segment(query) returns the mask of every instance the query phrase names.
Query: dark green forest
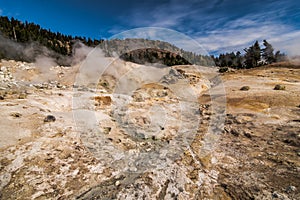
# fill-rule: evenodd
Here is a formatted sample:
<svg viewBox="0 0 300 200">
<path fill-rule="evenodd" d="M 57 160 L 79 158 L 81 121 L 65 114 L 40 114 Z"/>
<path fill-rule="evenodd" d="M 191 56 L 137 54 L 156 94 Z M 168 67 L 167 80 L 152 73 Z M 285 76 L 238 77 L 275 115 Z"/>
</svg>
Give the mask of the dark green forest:
<svg viewBox="0 0 300 200">
<path fill-rule="evenodd" d="M 24 43 L 37 42 L 42 45 L 58 53 L 64 55 L 72 55 L 72 46 L 76 40 L 79 41 L 88 46 L 96 46 L 100 44 L 101 40 L 99 40 L 88 38 L 68 35 L 65 35 L 58 32 L 55 33 L 48 29 L 48 30 L 42 28 L 38 25 L 33 23 L 28 23 L 27 21 L 24 23 L 20 21 L 13 18 L 9 19 L 8 17 L 0 17 L 0 30 L 2 35 L 16 42 L 20 43 Z"/>
<path fill-rule="evenodd" d="M 116 55 L 125 60 L 142 64 L 158 62 L 168 66 L 176 65 L 193 64 L 208 66 L 218 66 L 224 69 L 228 67 L 239 69 L 244 68 L 251 68 L 263 65 L 286 60 L 286 55 L 279 51 L 275 51 L 271 44 L 264 40 L 261 48 L 257 40 L 252 46 L 245 48 L 243 53 L 239 52 L 240 51 L 222 54 L 218 56 L 199 55 L 192 52 L 185 51 L 167 42 L 142 39 L 128 39 L 122 40 L 118 39 L 110 40 L 96 39 L 67 35 L 57 32 L 55 33 L 50 30 L 45 29 L 34 23 L 24 22 L 11 18 L 0 16 L 0 59 L 12 59 L 21 61 L 34 62 L 35 58 L 40 55 L 44 55 L 54 58 L 58 64 L 69 65 L 71 57 L 74 53 L 74 49 L 79 42 L 89 47 L 100 47 L 105 52 L 106 56 L 114 56 Z"/>
<path fill-rule="evenodd" d="M 214 57 L 214 60 L 217 66 L 222 67 L 229 67 L 239 69 L 247 68 L 251 68 L 260 66 L 270 64 L 287 60 L 287 56 L 283 53 L 282 54 L 279 50 L 274 53 L 274 49 L 272 45 L 265 40 L 263 40 L 263 47 L 260 46 L 258 41 L 256 41 L 253 45 L 249 47 L 244 49 L 244 53 L 243 55 L 240 51 L 222 54 L 216 57 Z"/>
</svg>

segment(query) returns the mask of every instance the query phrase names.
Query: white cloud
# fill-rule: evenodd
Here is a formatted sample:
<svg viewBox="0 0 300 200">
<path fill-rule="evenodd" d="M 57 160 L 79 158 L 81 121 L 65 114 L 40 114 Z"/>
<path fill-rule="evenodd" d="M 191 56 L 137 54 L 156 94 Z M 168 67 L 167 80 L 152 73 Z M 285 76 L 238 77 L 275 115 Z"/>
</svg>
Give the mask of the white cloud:
<svg viewBox="0 0 300 200">
<path fill-rule="evenodd" d="M 197 10 L 193 9 L 192 4 L 183 4 L 181 1 L 171 0 L 169 2 L 161 4 L 153 9 L 149 11 L 148 8 L 138 8 L 130 13 L 134 13 L 130 16 L 126 16 L 130 18 L 129 23 L 134 26 L 143 26 L 160 27 L 169 28 L 178 26 L 182 24 L 182 20 L 187 18 L 197 12 Z M 128 20 L 128 18 L 125 19 Z"/>
<path fill-rule="evenodd" d="M 0 7 L 0 15 L 4 14 L 3 13 L 3 11 Z"/>
<path fill-rule="evenodd" d="M 227 22 L 222 28 L 218 28 L 201 36 L 196 36 L 196 40 L 209 52 L 216 52 L 241 51 L 245 48 L 254 43 L 255 40 L 261 41 L 264 39 L 268 40 L 272 44 L 273 44 L 276 50 L 280 50 L 285 52 L 289 55 L 300 55 L 300 48 L 296 48 L 300 46 L 300 31 L 294 29 L 290 26 L 274 21 L 266 21 L 268 22 L 261 21 L 262 16 L 246 16 L 246 17 L 231 21 Z"/>
<path fill-rule="evenodd" d="M 281 50 L 285 52 L 289 55 L 291 56 L 300 55 L 300 47 L 299 49 L 300 43 L 300 30 L 296 31 L 288 32 L 279 37 L 270 39 L 270 43 L 274 45 L 275 48 Z"/>
<path fill-rule="evenodd" d="M 114 27 L 110 28 L 110 30 L 108 30 L 108 33 L 113 34 L 113 35 L 118 34 L 122 32 L 128 30 L 123 27 L 116 25 L 117 26 L 112 26 Z"/>
<path fill-rule="evenodd" d="M 261 41 L 266 38 L 276 49 L 284 51 L 291 55 L 300 54 L 296 47 L 300 46 L 299 33 L 300 31 L 284 23 L 281 18 L 286 17 L 290 5 L 278 1 L 271 4 L 264 4 L 258 3 L 249 4 L 249 10 L 255 8 L 253 12 L 249 11 L 239 11 L 239 9 L 248 7 L 245 3 L 236 4 L 235 10 L 231 10 L 232 5 L 219 0 L 207 3 L 206 1 L 196 1 L 184 4 L 176 0 L 170 0 L 168 3 L 162 4 L 158 7 L 147 12 L 141 8 L 133 11 L 133 15 L 126 18 L 127 22 L 134 27 L 148 26 L 151 27 L 162 27 L 175 29 L 189 35 L 202 45 L 205 50 L 218 53 L 238 50 L 242 52 L 243 49 L 254 43 L 255 40 Z M 175 41 L 173 37 L 170 39 L 180 45 L 186 50 L 191 49 L 185 41 Z"/>
</svg>

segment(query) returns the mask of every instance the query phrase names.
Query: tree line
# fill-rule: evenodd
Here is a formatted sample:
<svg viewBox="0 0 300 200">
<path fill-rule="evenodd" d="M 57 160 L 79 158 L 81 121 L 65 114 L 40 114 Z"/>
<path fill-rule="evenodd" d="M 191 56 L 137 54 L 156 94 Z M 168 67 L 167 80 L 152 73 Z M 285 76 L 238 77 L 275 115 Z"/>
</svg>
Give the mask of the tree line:
<svg viewBox="0 0 300 200">
<path fill-rule="evenodd" d="M 215 57 L 211 56 L 198 54 L 181 49 L 169 43 L 163 41 L 143 39 L 127 39 L 123 40 L 117 39 L 112 40 L 94 39 L 84 37 L 67 35 L 57 32 L 53 32 L 49 29 L 43 29 L 39 25 L 25 21 L 25 22 L 20 21 L 13 18 L 10 19 L 4 16 L 0 16 L 0 38 L 4 37 L 24 46 L 34 44 L 34 56 L 40 53 L 39 45 L 46 47 L 54 52 L 50 56 L 55 57 L 56 61 L 61 61 L 61 64 L 64 64 L 64 57 L 70 57 L 73 53 L 74 46 L 79 41 L 89 47 L 100 47 L 105 52 L 106 56 L 112 56 L 116 53 L 122 58 L 128 61 L 137 62 L 153 62 L 158 60 L 165 64 L 170 66 L 172 65 L 193 64 L 205 66 L 211 66 L 215 65 L 220 67 L 245 68 L 250 68 L 281 61 L 286 60 L 286 55 L 278 51 L 274 52 L 272 45 L 265 40 L 263 42 L 263 48 L 261 48 L 257 40 L 252 46 L 244 49 L 245 53 L 238 52 L 225 53 Z M 13 46 L 7 49 L 7 43 L 0 44 L 0 59 L 4 58 L 32 62 L 34 58 L 23 55 L 22 51 L 21 51 Z M 134 44 L 134 47 L 139 46 L 144 49 L 138 51 L 128 52 L 131 49 L 129 44 Z M 12 55 L 11 52 L 19 52 Z"/>
<path fill-rule="evenodd" d="M 273 63 L 278 62 L 285 61 L 287 58 L 287 56 L 279 51 L 274 52 L 274 48 L 273 47 L 267 40 L 263 40 L 263 48 L 261 48 L 258 41 L 257 41 L 252 45 L 249 47 L 244 49 L 245 52 L 243 56 L 240 51 L 222 54 L 218 56 L 213 58 L 217 66 L 222 67 L 229 67 L 238 69 L 247 68 L 251 68 Z"/>
<path fill-rule="evenodd" d="M 67 35 L 62 34 L 59 32 L 53 32 L 49 29 L 43 29 L 39 25 L 25 21 L 25 22 L 20 21 L 13 18 L 9 19 L 8 17 L 4 16 L 0 16 L 0 31 L 3 36 L 9 39 L 19 43 L 29 43 L 36 42 L 43 46 L 44 46 L 62 55 L 72 55 L 72 46 L 76 41 L 80 41 L 84 44 L 88 46 L 96 46 L 104 40 L 100 40 L 83 37 Z"/>
</svg>

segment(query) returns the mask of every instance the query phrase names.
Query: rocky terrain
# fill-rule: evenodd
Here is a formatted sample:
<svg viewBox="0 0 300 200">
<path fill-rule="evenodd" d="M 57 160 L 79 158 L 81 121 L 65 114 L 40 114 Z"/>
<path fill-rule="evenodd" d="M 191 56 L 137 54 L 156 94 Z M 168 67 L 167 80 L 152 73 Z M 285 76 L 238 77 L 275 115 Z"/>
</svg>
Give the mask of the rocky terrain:
<svg viewBox="0 0 300 200">
<path fill-rule="evenodd" d="M 215 68 L 187 65 L 167 67 L 159 66 L 145 66 L 105 57 L 98 70 L 85 70 L 86 62 L 72 67 L 54 66 L 47 68 L 41 67 L 37 64 L 2 60 L 0 64 L 0 101 L 1 107 L 0 122 L 0 199 L 183 199 L 300 199 L 300 70 L 299 66 L 289 63 L 246 70 L 237 70 L 222 74 Z M 284 86 L 274 91 L 276 85 Z"/>
</svg>

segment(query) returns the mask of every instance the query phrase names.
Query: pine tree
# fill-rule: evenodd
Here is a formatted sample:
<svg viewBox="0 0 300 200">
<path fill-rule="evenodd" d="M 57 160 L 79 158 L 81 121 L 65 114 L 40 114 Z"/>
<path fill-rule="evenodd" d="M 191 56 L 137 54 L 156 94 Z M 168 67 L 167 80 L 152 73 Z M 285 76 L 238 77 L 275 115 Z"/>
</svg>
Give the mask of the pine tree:
<svg viewBox="0 0 300 200">
<path fill-rule="evenodd" d="M 237 69 L 242 68 L 243 58 L 241 55 L 241 52 L 239 51 L 237 51 L 236 56 L 236 67 Z"/>
<path fill-rule="evenodd" d="M 244 50 L 246 53 L 244 57 L 245 57 L 245 62 L 246 68 L 248 68 L 257 67 L 259 62 L 261 59 L 261 50 L 258 41 L 256 41 L 252 46 Z"/>
<path fill-rule="evenodd" d="M 275 54 L 274 59 L 275 62 L 279 62 L 286 61 L 287 60 L 287 56 L 283 53 L 282 53 L 279 51 L 278 50 Z"/>
<path fill-rule="evenodd" d="M 269 64 L 273 63 L 275 61 L 275 57 L 273 52 L 274 50 L 274 49 L 270 43 L 269 43 L 265 40 L 263 40 L 263 44 L 265 47 L 266 48 L 262 49 L 262 58 L 265 59 L 266 63 Z"/>
<path fill-rule="evenodd" d="M 255 67 L 257 67 L 259 62 L 261 59 L 261 49 L 259 44 L 257 40 L 253 46 L 254 56 Z"/>
</svg>

